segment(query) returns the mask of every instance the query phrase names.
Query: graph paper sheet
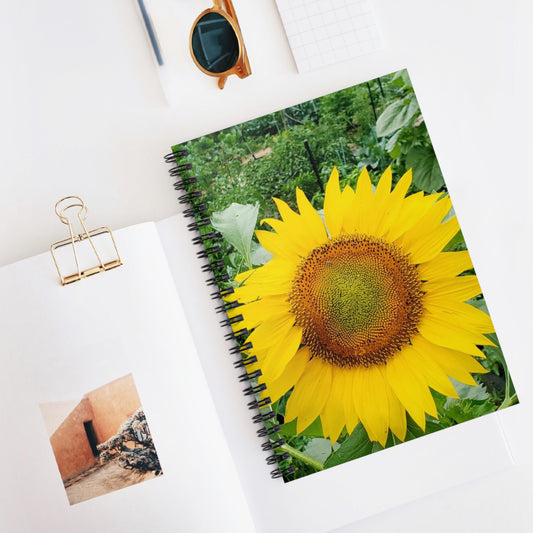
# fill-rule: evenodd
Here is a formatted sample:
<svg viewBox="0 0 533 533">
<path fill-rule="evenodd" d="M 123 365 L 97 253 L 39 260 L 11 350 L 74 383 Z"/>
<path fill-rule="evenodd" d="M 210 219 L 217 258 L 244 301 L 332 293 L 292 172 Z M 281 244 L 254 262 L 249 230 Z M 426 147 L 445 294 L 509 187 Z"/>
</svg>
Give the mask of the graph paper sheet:
<svg viewBox="0 0 533 533">
<path fill-rule="evenodd" d="M 379 49 L 383 47 L 382 40 L 371 0 L 276 0 L 288 40 L 299 72 L 304 72 L 341 62 Z"/>
</svg>

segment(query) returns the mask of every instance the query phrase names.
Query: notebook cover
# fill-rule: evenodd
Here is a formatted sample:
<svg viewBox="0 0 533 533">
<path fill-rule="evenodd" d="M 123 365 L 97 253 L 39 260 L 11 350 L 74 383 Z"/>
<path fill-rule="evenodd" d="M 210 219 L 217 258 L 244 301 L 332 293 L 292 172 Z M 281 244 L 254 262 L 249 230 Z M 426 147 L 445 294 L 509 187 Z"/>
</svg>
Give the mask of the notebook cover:
<svg viewBox="0 0 533 533">
<path fill-rule="evenodd" d="M 195 219 L 215 276 L 210 281 L 222 291 L 236 340 L 252 382 L 247 392 L 264 402 L 260 413 L 266 427 L 259 434 L 270 439 L 284 481 L 301 478 L 495 412 L 518 401 L 411 82 L 404 70 L 198 138 L 172 148 L 178 164 L 178 185 L 187 189 L 181 200 L 192 203 L 186 213 Z"/>
</svg>

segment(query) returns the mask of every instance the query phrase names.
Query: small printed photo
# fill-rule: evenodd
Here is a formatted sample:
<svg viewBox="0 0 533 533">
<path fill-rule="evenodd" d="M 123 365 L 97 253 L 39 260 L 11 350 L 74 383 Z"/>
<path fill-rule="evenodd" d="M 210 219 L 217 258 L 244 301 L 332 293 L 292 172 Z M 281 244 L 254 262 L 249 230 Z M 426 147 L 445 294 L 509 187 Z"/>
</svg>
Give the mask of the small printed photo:
<svg viewBox="0 0 533 533">
<path fill-rule="evenodd" d="M 72 400 L 43 403 L 40 406 L 58 468 L 70 506 L 162 475 L 162 470 L 132 375 L 128 374 Z"/>
</svg>

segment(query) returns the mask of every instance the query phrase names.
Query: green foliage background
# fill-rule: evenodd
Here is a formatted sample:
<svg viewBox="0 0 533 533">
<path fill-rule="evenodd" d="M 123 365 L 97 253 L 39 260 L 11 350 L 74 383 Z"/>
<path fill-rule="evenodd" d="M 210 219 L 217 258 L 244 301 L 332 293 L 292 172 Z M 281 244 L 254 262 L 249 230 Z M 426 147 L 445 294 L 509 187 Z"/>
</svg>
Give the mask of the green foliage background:
<svg viewBox="0 0 533 533">
<path fill-rule="evenodd" d="M 202 216 L 210 216 L 213 227 L 223 235 L 220 255 L 232 280 L 239 273 L 267 262 L 271 256 L 254 238 L 253 233 L 263 217 L 279 218 L 272 197 L 281 198 L 295 208 L 295 188 L 300 187 L 318 211 L 323 207 L 324 187 L 334 165 L 338 168 L 342 185 L 355 186 L 361 170 L 366 166 L 374 185 L 388 165 L 393 168 L 393 186 L 408 168 L 413 168 L 413 183 L 408 194 L 420 191 L 427 193 L 447 190 L 408 73 L 404 70 L 306 102 L 188 142 L 186 146 L 207 210 Z M 286 440 L 283 450 L 289 453 L 297 477 L 340 464 L 382 449 L 378 443 L 371 442 L 360 423 L 349 436 L 345 431 L 334 445 L 323 437 L 319 418 L 302 433 L 297 435 L 295 422 L 284 424 L 284 413 L 289 392 L 272 406 L 277 416 L 266 425 L 281 424 L 281 430 L 272 436 L 272 440 L 282 437 Z M 489 372 L 475 377 L 478 387 L 454 383 L 461 399 L 447 398 L 433 391 L 439 414 L 438 421 L 427 415 L 426 434 L 469 420 L 518 402 L 500 348 L 482 347 L 487 357 L 481 362 Z M 424 434 L 409 417 L 406 441 Z M 460 231 L 449 244 L 448 251 L 467 248 Z M 486 310 L 484 299 L 480 296 L 469 303 Z M 398 444 L 390 432 L 386 447 Z M 498 344 L 496 336 L 491 339 Z"/>
</svg>

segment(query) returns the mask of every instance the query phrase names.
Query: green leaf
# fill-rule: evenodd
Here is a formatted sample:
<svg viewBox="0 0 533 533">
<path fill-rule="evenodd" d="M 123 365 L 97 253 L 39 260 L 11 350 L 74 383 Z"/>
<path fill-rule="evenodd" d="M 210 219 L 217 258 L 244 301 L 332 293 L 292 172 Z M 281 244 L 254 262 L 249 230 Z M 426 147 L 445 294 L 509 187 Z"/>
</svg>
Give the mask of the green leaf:
<svg viewBox="0 0 533 533">
<path fill-rule="evenodd" d="M 332 448 L 331 443 L 329 439 L 319 438 L 315 438 L 305 447 L 304 452 L 306 454 L 322 463 L 327 459 L 332 452 Z"/>
<path fill-rule="evenodd" d="M 383 450 L 385 448 L 378 442 L 372 442 L 372 448 L 371 453 L 375 453 L 375 452 Z"/>
<path fill-rule="evenodd" d="M 324 464 L 324 467 L 327 468 L 335 466 L 369 454 L 372 452 L 373 444 L 369 439 L 366 432 L 360 422 L 349 437 L 348 436 L 338 449 L 330 455 Z"/>
<path fill-rule="evenodd" d="M 444 180 L 434 151 L 431 146 L 414 146 L 406 155 L 406 164 L 408 168 L 412 168 L 413 174 L 413 182 L 418 189 L 428 192 L 432 192 L 438 190 L 444 185 Z"/>
<path fill-rule="evenodd" d="M 258 202 L 254 205 L 232 203 L 230 206 L 222 211 L 214 212 L 211 217 L 211 222 L 213 227 L 222 234 L 225 239 L 241 254 L 248 268 L 252 268 L 251 252 L 252 240 L 258 216 L 259 208 Z"/>
<path fill-rule="evenodd" d="M 378 137 L 384 137 L 392 134 L 408 125 L 415 115 L 420 112 L 419 106 L 417 100 L 414 96 L 394 102 L 387 107 L 378 118 L 376 125 L 376 133 Z"/>
<path fill-rule="evenodd" d="M 489 314 L 489 312 L 485 301 L 484 298 L 480 297 L 481 298 L 467 300 L 467 303 L 481 310 L 487 314 Z"/>
<path fill-rule="evenodd" d="M 487 334 L 486 336 L 492 341 L 498 345 L 496 346 L 484 346 L 483 349 L 487 359 L 480 361 L 483 366 L 498 376 L 505 376 L 507 373 L 505 359 L 497 338 L 495 334 Z M 486 304 L 483 308 L 484 299 L 480 299 L 475 302 L 475 304 L 471 301 L 468 302 L 483 310 L 486 309 Z"/>
<path fill-rule="evenodd" d="M 402 152 L 402 149 L 400 144 L 396 144 L 394 148 L 389 153 L 389 154 L 392 159 L 396 159 L 399 158 Z"/>
<path fill-rule="evenodd" d="M 454 386 L 461 399 L 447 398 L 442 410 L 444 415 L 458 423 L 464 422 L 495 411 L 496 408 L 484 386 L 474 386 L 468 385 L 452 380 Z"/>
<path fill-rule="evenodd" d="M 256 266 L 260 266 L 266 264 L 273 256 L 273 254 L 269 252 L 259 244 L 252 240 L 251 248 L 251 252 L 250 256 L 252 264 Z"/>
<path fill-rule="evenodd" d="M 468 399 L 462 400 L 451 399 L 445 406 L 445 415 L 460 423 L 470 420 L 495 411 L 496 407 L 493 403 L 487 400 L 485 401 Z"/>
<path fill-rule="evenodd" d="M 300 433 L 297 433 L 296 426 L 296 419 L 295 419 L 288 423 L 282 424 L 280 427 L 280 431 L 283 436 L 290 437 L 298 435 L 302 436 L 319 437 L 323 438 L 323 432 L 320 417 L 317 417 L 314 422 L 309 425 L 305 430 Z"/>
<path fill-rule="evenodd" d="M 412 85 L 410 78 L 406 69 L 402 69 L 402 70 L 396 72 L 393 77 L 392 80 L 392 84 L 395 85 L 402 87 L 403 86 L 407 86 L 411 87 Z"/>
<path fill-rule="evenodd" d="M 444 404 L 448 397 L 445 395 L 431 388 L 431 392 L 434 399 L 437 410 L 441 410 L 440 409 Z"/>
<path fill-rule="evenodd" d="M 460 229 L 457 233 L 444 248 L 443 251 L 451 251 L 455 249 L 456 247 L 461 246 L 465 249 L 464 246 L 465 246 L 464 237 L 461 230 Z"/>
<path fill-rule="evenodd" d="M 489 395 L 483 386 L 474 386 L 461 383 L 451 378 L 452 383 L 457 392 L 461 399 L 470 399 L 484 401 L 489 399 Z M 448 401 L 453 400 L 453 398 L 449 398 Z"/>
<path fill-rule="evenodd" d="M 406 441 L 412 440 L 420 437 L 440 430 L 447 426 L 447 425 L 435 420 L 429 419 L 426 420 L 426 428 L 424 432 L 409 416 L 407 423 Z"/>
<path fill-rule="evenodd" d="M 385 146 L 385 148 L 389 153 L 389 155 L 393 158 L 394 158 L 398 157 L 401 153 L 401 148 L 398 144 L 398 139 L 400 135 L 401 131 L 402 130 L 399 130 L 391 136 L 387 142 Z M 398 155 L 393 155 L 393 154 L 397 154 Z"/>
</svg>

